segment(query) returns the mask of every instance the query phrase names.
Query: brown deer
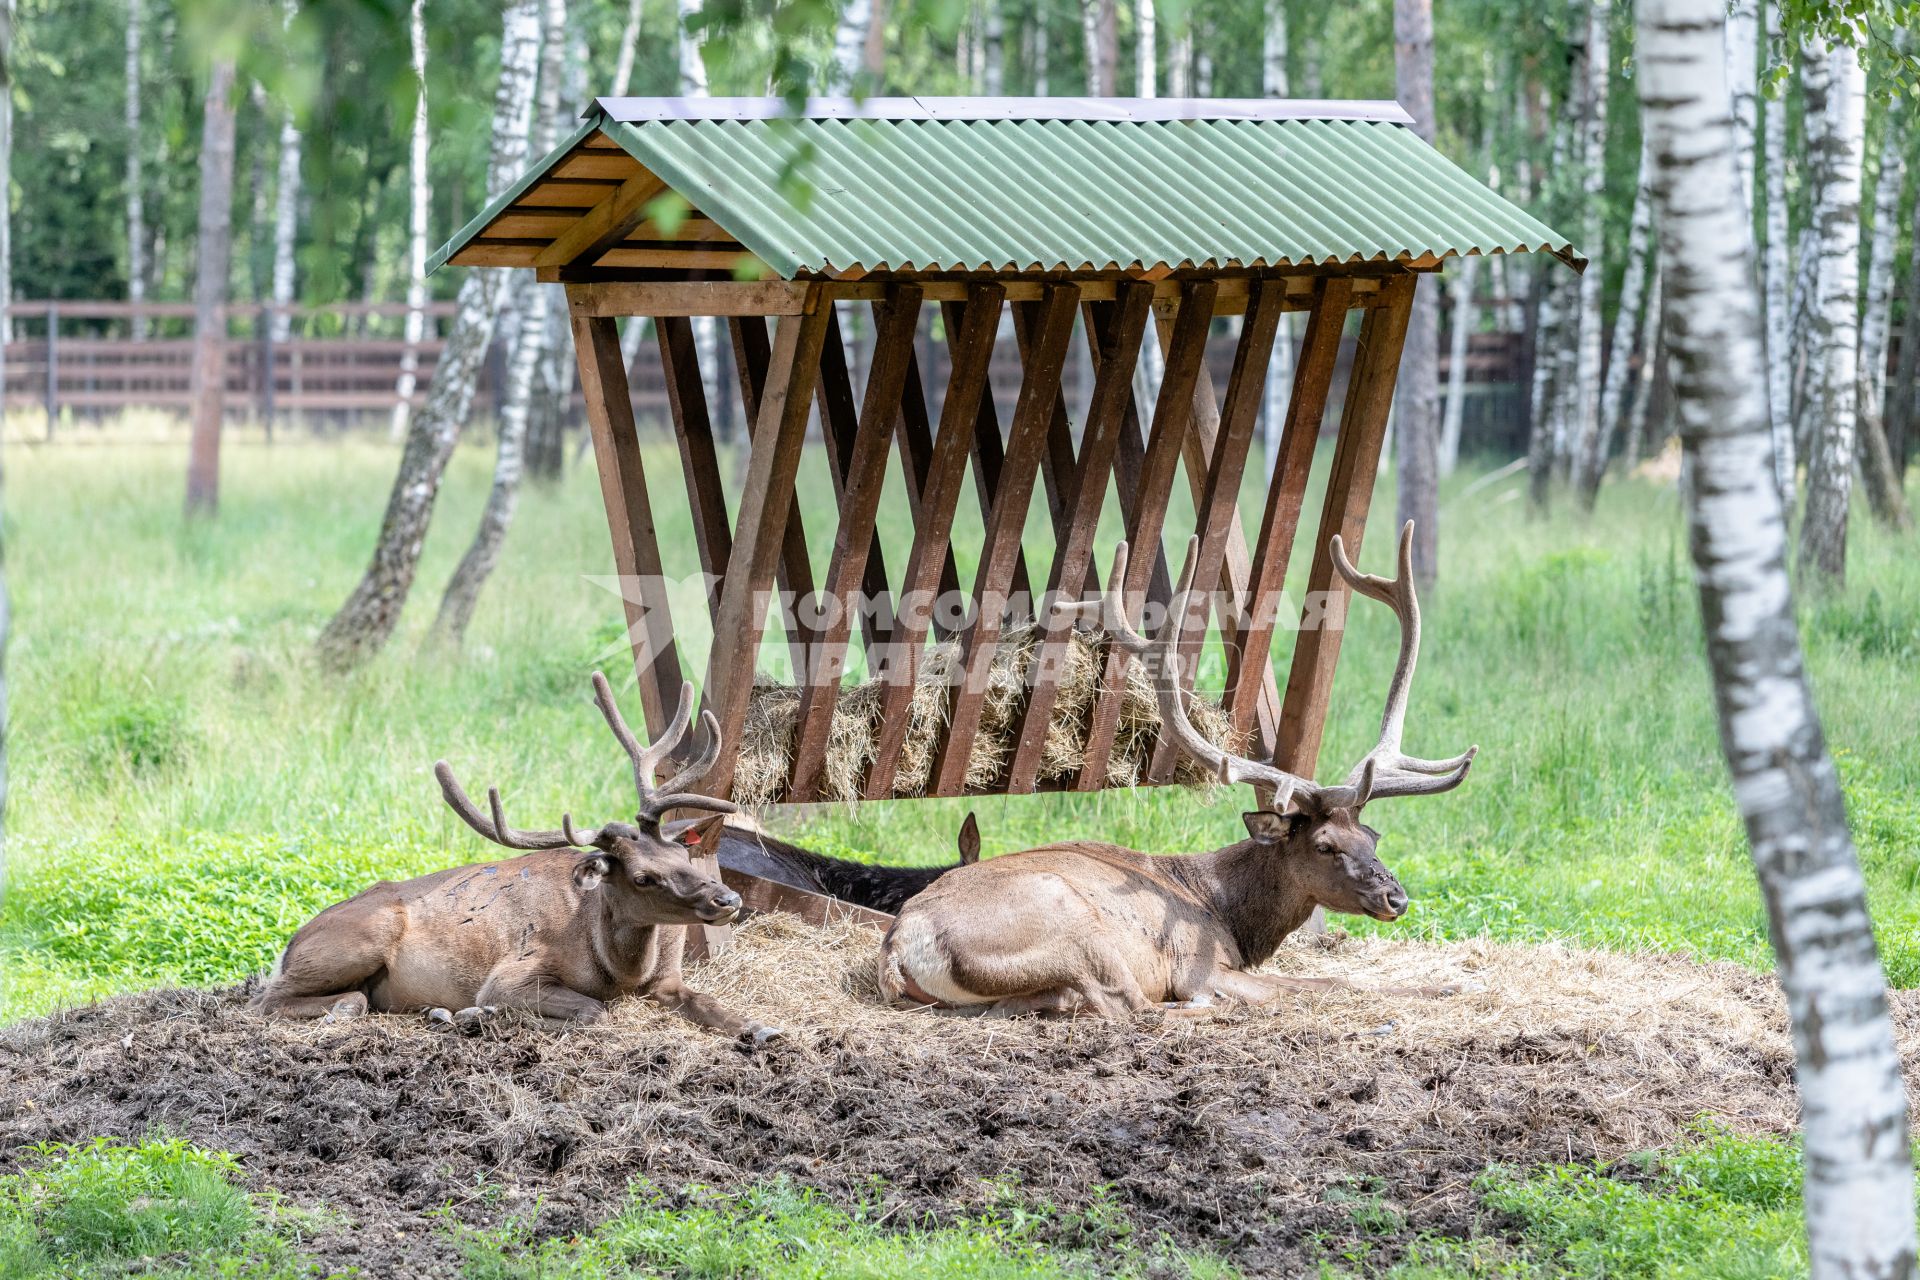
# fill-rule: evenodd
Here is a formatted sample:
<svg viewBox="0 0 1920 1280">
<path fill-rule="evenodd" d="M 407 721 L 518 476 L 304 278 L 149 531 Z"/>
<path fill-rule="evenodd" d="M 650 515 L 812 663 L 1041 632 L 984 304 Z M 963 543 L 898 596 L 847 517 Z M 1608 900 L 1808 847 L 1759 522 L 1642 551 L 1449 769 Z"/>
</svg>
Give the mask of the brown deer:
<svg viewBox="0 0 1920 1280">
<path fill-rule="evenodd" d="M 1218 1002 L 1261 1003 L 1291 992 L 1351 985 L 1342 980 L 1251 973 L 1318 907 L 1391 921 L 1405 913 L 1407 894 L 1375 854 L 1379 834 L 1359 821 L 1362 808 L 1374 799 L 1445 792 L 1464 780 L 1477 748 L 1447 760 L 1414 759 L 1399 750 L 1419 642 L 1420 616 L 1410 569 L 1411 523 L 1401 537 L 1397 579 L 1358 573 L 1337 536 L 1332 543 L 1333 563 L 1353 590 L 1392 606 L 1401 623 L 1401 645 L 1377 744 L 1339 786 L 1321 786 L 1271 764 L 1223 752 L 1194 730 L 1186 715 L 1178 668 L 1182 622 L 1188 613 L 1196 540 L 1166 622 L 1150 643 L 1131 629 L 1120 596 L 1128 549 L 1121 543 L 1106 598 L 1054 607 L 1100 621 L 1115 643 L 1142 658 L 1153 673 L 1164 728 L 1179 746 L 1213 768 L 1223 780 L 1273 792 L 1273 806 L 1243 815 L 1249 838 L 1203 855 L 1156 856 L 1112 845 L 1073 841 L 955 867 L 902 907 L 881 948 L 881 987 L 890 999 L 1008 1014 L 1027 1012 L 1118 1016 L 1162 1002 L 1189 1009 Z M 1418 994 L 1447 994 L 1449 988 L 1426 988 Z"/>
<path fill-rule="evenodd" d="M 631 762 L 640 805 L 635 821 L 578 831 L 564 814 L 559 830 L 521 830 L 507 827 L 498 789 L 489 789 L 490 814 L 481 813 L 443 760 L 434 767 L 447 804 L 477 833 L 506 848 L 532 851 L 519 858 L 454 868 L 400 883 L 383 882 L 321 912 L 294 935 L 253 1007 L 278 1016 L 347 1018 L 369 1011 L 424 1011 L 436 1020 L 470 1024 L 499 1009 L 519 1009 L 559 1022 L 592 1022 L 614 998 L 639 994 L 713 1030 L 761 1044 L 778 1035 L 683 985 L 681 963 L 685 924 L 730 922 L 742 909 L 739 895 L 693 865 L 688 847 L 714 847 L 732 803 L 684 790 L 709 770 L 722 748 L 713 713 L 702 713 L 706 749 L 662 786 L 655 786 L 656 770 L 675 750 L 690 728 L 692 684 L 683 685 L 678 712 L 664 735 L 644 750 L 626 725 L 604 675 L 594 673 L 595 702 Z M 690 808 L 707 814 L 666 822 L 664 814 Z"/>
</svg>

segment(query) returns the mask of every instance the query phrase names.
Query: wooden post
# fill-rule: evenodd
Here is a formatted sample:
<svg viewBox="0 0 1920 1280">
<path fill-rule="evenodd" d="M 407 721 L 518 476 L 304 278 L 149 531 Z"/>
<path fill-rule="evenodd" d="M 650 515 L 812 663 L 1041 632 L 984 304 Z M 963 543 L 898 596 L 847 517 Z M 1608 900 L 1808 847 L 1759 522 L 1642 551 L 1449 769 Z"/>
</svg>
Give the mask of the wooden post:
<svg viewBox="0 0 1920 1280">
<path fill-rule="evenodd" d="M 1339 435 L 1314 545 L 1302 622 L 1287 683 L 1276 762 L 1283 769 L 1308 779 L 1315 775 L 1350 593 L 1333 569 L 1330 542 L 1339 533 L 1350 556 L 1357 564 L 1417 278 L 1408 272 L 1387 279 L 1380 304 L 1367 311 L 1343 409 Z"/>
<path fill-rule="evenodd" d="M 812 572 L 801 513 L 797 504 L 789 504 L 783 531 L 776 579 L 784 598 L 781 605 L 796 682 L 802 679 L 810 665 L 815 633 L 800 611 L 814 593 Z M 762 316 L 731 317 L 729 323 L 750 445 L 757 432 L 771 354 L 766 318 Z"/>
<path fill-rule="evenodd" d="M 1002 470 L 998 474 L 974 589 L 973 618 L 961 641 L 959 660 L 960 682 L 952 691 L 948 718 L 949 728 L 936 756 L 931 791 L 938 795 L 958 795 L 965 790 L 972 746 L 978 730 L 992 661 L 1001 630 L 1004 601 L 1012 589 L 1029 505 L 1071 340 L 1079 297 L 1079 288 L 1071 283 L 1049 285 L 1045 291 L 1011 426 Z"/>
<path fill-rule="evenodd" d="M 920 350 L 925 328 L 916 333 L 903 386 L 897 427 L 898 449 L 901 456 L 909 511 L 916 530 L 921 526 L 925 512 L 925 493 L 933 452 L 932 432 L 920 370 Z M 939 594 L 957 593 L 959 589 L 956 565 L 950 544 L 944 550 L 938 585 Z M 946 629 L 936 616 L 932 624 L 936 638 L 945 639 Z M 876 321 L 881 304 L 875 303 Z"/>
<path fill-rule="evenodd" d="M 973 425 L 973 470 L 976 492 L 984 523 L 992 523 L 994 507 L 1000 491 L 1005 449 L 998 424 L 997 411 L 989 382 L 985 395 L 980 400 Z M 1030 578 L 1023 550 L 1016 547 L 1008 594 L 1014 597 L 1030 597 Z M 946 302 L 942 306 L 944 326 L 949 337 L 950 354 L 952 337 L 961 331 L 960 302 Z"/>
<path fill-rule="evenodd" d="M 1323 276 L 1316 284 L 1315 300 L 1294 366 L 1294 380 L 1258 537 L 1253 549 L 1243 624 L 1227 650 L 1228 670 L 1223 704 L 1240 733 L 1251 731 L 1264 672 L 1271 672 L 1271 646 L 1279 605 L 1352 293 L 1349 279 Z M 1264 750 L 1274 750 L 1277 739 L 1261 743 Z"/>
<path fill-rule="evenodd" d="M 804 315 L 779 318 L 755 419 L 748 469 L 742 491 L 729 569 L 722 588 L 706 682 L 704 705 L 716 715 L 725 741 L 737 744 L 749 705 L 768 600 L 793 506 L 794 488 L 828 316 L 827 302 L 819 286 L 812 287 Z M 731 790 L 736 752 L 725 750 L 699 787 L 707 795 L 726 797 Z"/>
<path fill-rule="evenodd" d="M 845 456 L 840 515 L 824 590 L 833 610 L 815 648 L 815 666 L 803 676 L 794 741 L 788 800 L 807 801 L 817 798 L 835 706 L 845 663 L 857 591 L 872 592 L 872 557 L 878 554 L 876 524 L 889 448 L 921 307 L 921 289 L 912 285 L 894 286 L 877 334 L 863 400 Z M 879 582 L 883 601 L 886 583 L 883 573 Z M 893 630 L 890 618 L 884 632 L 890 638 Z"/>
<path fill-rule="evenodd" d="M 611 537 L 645 719 L 650 736 L 662 733 L 677 708 L 682 675 L 673 637 L 670 610 L 617 328 L 612 318 L 574 316 L 572 326 L 581 383 Z"/>
<path fill-rule="evenodd" d="M 47 307 L 46 373 L 45 382 L 45 402 L 47 418 L 46 437 L 49 441 L 53 440 L 59 407 L 58 381 L 59 377 L 58 342 L 59 311 L 57 302 L 49 301 Z"/>
<path fill-rule="evenodd" d="M 720 472 L 697 348 L 690 321 L 686 317 L 664 316 L 652 318 L 660 351 L 671 418 L 681 458 L 700 563 L 709 580 L 708 599 L 710 617 L 717 615 L 721 583 L 731 556 L 731 536 L 724 485 Z"/>
<path fill-rule="evenodd" d="M 816 398 L 836 501 L 841 504 L 841 525 L 848 519 L 846 505 L 860 418 L 855 406 L 852 380 L 836 308 L 829 304 L 829 321 L 823 345 L 820 374 L 816 386 Z M 890 628 L 889 589 L 884 553 L 876 527 L 865 554 L 861 592 L 869 606 L 861 612 L 862 636 L 869 650 L 887 640 Z M 903 362 L 896 378 L 889 372 L 893 388 L 879 438 L 883 446 L 879 464 L 884 468 L 885 444 L 898 417 L 906 367 Z M 918 285 L 895 286 L 891 293 L 903 306 L 910 300 L 917 324 L 921 295 Z M 817 645 L 811 657 L 813 669 L 818 670 L 822 659 Z M 813 676 L 802 674 L 795 683 L 808 684 Z M 910 356 L 912 332 L 905 338 L 905 350 Z M 880 324 L 886 324 L 883 307 Z"/>
<path fill-rule="evenodd" d="M 952 524 L 981 399 L 986 395 L 989 369 L 1005 291 L 997 282 L 972 284 L 958 328 L 948 328 L 953 361 L 928 468 L 920 520 L 903 580 L 893 633 L 896 662 L 887 667 L 876 739 L 864 795 L 868 799 L 890 798 L 894 793 L 894 781 L 906 732 L 921 648 L 934 612 L 934 587 L 950 545 Z"/>
<path fill-rule="evenodd" d="M 273 336 L 272 310 L 270 305 L 262 305 L 257 311 L 259 329 L 258 340 L 258 357 L 260 369 L 259 406 L 266 439 L 271 442 L 273 435 L 275 408 L 275 366 L 276 354 Z"/>
</svg>

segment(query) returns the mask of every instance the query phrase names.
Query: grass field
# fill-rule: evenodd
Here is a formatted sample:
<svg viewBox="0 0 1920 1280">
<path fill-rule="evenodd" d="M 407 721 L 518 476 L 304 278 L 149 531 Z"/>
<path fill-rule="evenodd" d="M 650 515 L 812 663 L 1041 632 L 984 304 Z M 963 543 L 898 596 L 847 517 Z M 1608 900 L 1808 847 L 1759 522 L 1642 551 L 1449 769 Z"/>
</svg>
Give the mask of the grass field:
<svg viewBox="0 0 1920 1280">
<path fill-rule="evenodd" d="M 428 769 L 444 755 L 473 783 L 498 782 L 522 823 L 620 813 L 632 805 L 624 763 L 586 700 L 589 671 L 623 669 L 618 602 L 590 578 L 612 571 L 595 477 L 580 466 L 557 489 L 530 489 L 462 655 L 423 650 L 424 627 L 477 518 L 491 456 L 476 446 L 457 455 L 402 633 L 381 661 L 345 680 L 324 676 L 308 658 L 312 639 L 361 571 L 392 473 L 393 451 L 367 442 L 232 443 L 219 518 L 188 526 L 178 514 L 184 450 L 172 443 L 9 447 L 7 557 L 15 608 L 7 896 L 0 912 L 1 1017 L 13 1020 L 107 993 L 165 984 L 230 982 L 263 967 L 312 911 L 370 882 L 492 855 L 442 807 Z M 1343 919 L 1346 928 L 1439 938 L 1566 939 L 1610 948 L 1670 950 L 1767 966 L 1765 921 L 1716 746 L 1684 536 L 1671 490 L 1638 481 L 1612 485 L 1592 521 L 1531 521 L 1500 484 L 1463 496 L 1466 475 L 1445 495 L 1443 584 L 1430 596 L 1407 747 L 1433 755 L 1480 743 L 1474 775 L 1456 794 L 1369 810 L 1414 908 L 1390 927 Z M 1813 682 L 1847 790 L 1890 981 L 1920 987 L 1920 560 L 1860 519 L 1855 525 L 1848 592 L 1802 612 Z M 897 805 L 810 812 L 799 837 L 824 850 L 916 864 L 948 859 L 961 816 L 977 808 L 989 854 L 1074 834 L 1166 851 L 1200 850 L 1236 837 L 1239 796 L 1202 806 L 1190 793 L 1161 791 Z M 1338 774 L 1372 739 L 1395 642 L 1391 618 L 1363 602 L 1346 643 L 1322 773 Z M 694 568 L 671 446 L 650 450 L 670 567 Z M 830 490 L 817 454 L 800 489 L 817 559 L 828 554 Z M 523 1241 L 468 1244 L 497 1258 L 472 1275 L 603 1274 L 529 1266 Z M 1412 1275 L 1488 1274 L 1494 1266 L 1438 1248 Z M 1364 563 L 1385 568 L 1392 489 L 1386 478 Z M 1552 1194 L 1607 1199 L 1575 1169 Z M 230 1228 L 243 1239 L 292 1237 L 249 1217 Z M 626 1240 L 648 1220 L 638 1201 L 606 1239 Z M 886 545 L 905 548 L 903 503 L 894 503 Z M 1578 1274 L 1665 1274 L 1660 1267 L 1595 1266 Z M 1567 1261 L 1577 1250 L 1548 1236 L 1539 1257 Z M 703 656 L 708 637 L 685 625 L 682 647 Z M 1673 1204 L 1652 1176 L 1635 1193 Z M 1711 1213 L 1771 1214 L 1742 1200 Z M 1499 1187 L 1536 1187 L 1536 1175 L 1517 1172 Z M 1041 556 L 1048 540 L 1034 521 L 1029 553 Z M 765 1206 L 719 1205 L 714 1212 L 754 1215 Z M 1531 1222 L 1521 1199 L 1502 1211 Z M 1103 561 L 1118 531 L 1102 528 Z"/>
</svg>

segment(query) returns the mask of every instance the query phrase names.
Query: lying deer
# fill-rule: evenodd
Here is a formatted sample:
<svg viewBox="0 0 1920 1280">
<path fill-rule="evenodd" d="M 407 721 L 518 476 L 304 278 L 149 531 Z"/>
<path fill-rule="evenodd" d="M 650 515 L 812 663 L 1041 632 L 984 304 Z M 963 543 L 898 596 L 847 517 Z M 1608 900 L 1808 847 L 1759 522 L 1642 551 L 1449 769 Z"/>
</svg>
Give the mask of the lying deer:
<svg viewBox="0 0 1920 1280">
<path fill-rule="evenodd" d="M 383 882 L 321 912 L 294 935 L 254 1007 L 288 1017 L 354 1017 L 369 1011 L 425 1011 L 437 1020 L 470 1024 L 499 1009 L 513 1008 L 567 1023 L 596 1020 L 616 997 L 640 994 L 707 1028 L 761 1043 L 778 1035 L 682 984 L 683 925 L 731 922 L 742 908 L 739 895 L 693 865 L 688 848 L 715 846 L 732 803 L 683 790 L 707 772 L 722 750 L 718 725 L 711 712 L 703 714 L 706 750 L 662 787 L 653 785 L 657 768 L 678 746 L 689 728 L 694 690 L 685 684 L 675 719 L 659 739 L 644 750 L 627 727 L 604 675 L 594 673 L 595 701 L 630 760 L 641 806 L 635 821 L 578 831 L 565 814 L 558 830 L 518 830 L 506 825 L 498 789 L 489 790 L 490 814 L 481 813 L 443 760 L 434 767 L 447 804 L 476 832 L 502 847 L 532 851 L 522 857 L 449 869 L 401 883 Z M 666 821 L 664 814 L 690 808 L 706 815 Z"/>
<path fill-rule="evenodd" d="M 1291 992 L 1351 985 L 1342 980 L 1251 973 L 1318 907 L 1390 921 L 1405 913 L 1407 894 L 1375 854 L 1379 834 L 1359 821 L 1362 808 L 1374 799 L 1445 792 L 1464 780 L 1477 748 L 1443 761 L 1408 757 L 1399 750 L 1421 622 L 1410 569 L 1411 523 L 1401 539 L 1397 579 L 1361 574 L 1351 565 L 1338 536 L 1332 542 L 1333 563 L 1353 590 L 1391 606 L 1401 622 L 1401 646 L 1377 742 L 1341 785 L 1322 787 L 1268 763 L 1230 754 L 1208 742 L 1189 722 L 1179 679 L 1180 631 L 1188 610 L 1195 543 L 1166 622 L 1150 643 L 1131 629 L 1120 595 L 1128 549 L 1120 544 L 1106 598 L 1055 608 L 1099 620 L 1116 644 L 1141 657 L 1153 674 L 1164 731 L 1226 781 L 1273 791 L 1274 805 L 1243 815 L 1249 839 L 1197 856 L 1157 856 L 1107 844 L 1076 842 L 1040 847 L 953 869 L 903 907 L 883 944 L 879 971 L 886 996 L 946 1007 L 982 1007 L 999 1014 L 1030 1012 L 1117 1016 L 1162 1002 L 1192 1008 L 1218 1002 L 1261 1003 Z"/>
</svg>

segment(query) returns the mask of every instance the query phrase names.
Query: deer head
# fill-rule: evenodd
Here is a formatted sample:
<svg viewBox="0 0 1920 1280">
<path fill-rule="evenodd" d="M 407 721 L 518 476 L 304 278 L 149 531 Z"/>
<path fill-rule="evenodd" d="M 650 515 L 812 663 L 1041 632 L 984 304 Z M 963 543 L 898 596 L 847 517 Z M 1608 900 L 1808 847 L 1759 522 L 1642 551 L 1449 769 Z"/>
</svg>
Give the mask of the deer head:
<svg viewBox="0 0 1920 1280">
<path fill-rule="evenodd" d="M 1360 573 L 1349 560 L 1339 535 L 1330 543 L 1334 567 L 1352 590 L 1390 606 L 1402 627 L 1399 657 L 1389 688 L 1377 742 L 1338 785 L 1323 786 L 1265 761 L 1232 754 L 1208 741 L 1190 724 L 1180 677 L 1180 636 L 1188 614 L 1199 539 L 1191 538 L 1182 575 L 1164 623 L 1150 642 L 1133 629 L 1121 595 L 1128 555 L 1127 543 L 1118 544 L 1107 593 L 1098 600 L 1054 605 L 1061 613 L 1097 621 L 1120 647 L 1143 660 L 1154 682 L 1163 728 L 1183 750 L 1209 766 L 1223 782 L 1253 784 L 1258 792 L 1272 792 L 1272 804 L 1243 816 L 1252 840 L 1311 860 L 1298 867 L 1298 879 L 1321 906 L 1391 920 L 1404 913 L 1407 895 L 1375 854 L 1380 834 L 1358 820 L 1364 805 L 1387 797 L 1435 794 L 1458 787 L 1471 766 L 1478 746 L 1449 759 L 1432 760 L 1406 755 L 1401 749 L 1408 698 L 1420 642 L 1420 612 L 1411 570 L 1412 522 L 1402 530 L 1397 577 L 1390 579 Z"/>
<path fill-rule="evenodd" d="M 623 919 L 648 919 L 654 923 L 725 923 L 739 914 L 740 896 L 692 864 L 691 850 L 716 847 L 726 815 L 738 811 L 731 802 L 686 790 L 717 761 L 722 744 L 717 720 L 710 711 L 701 714 L 706 743 L 704 750 L 664 784 L 656 785 L 658 767 L 677 749 L 692 722 L 693 684 L 684 682 L 675 719 L 652 745 L 642 748 L 622 717 L 605 676 L 594 672 L 595 703 L 631 762 L 640 806 L 633 823 L 612 821 L 593 829 L 577 829 L 563 813 L 559 830 L 522 830 L 506 825 L 499 788 L 489 788 L 489 813 L 482 813 L 460 785 L 446 761 L 437 761 L 434 771 L 448 805 L 477 833 L 496 844 L 515 850 L 578 849 L 582 854 L 573 867 L 574 883 L 583 890 L 602 893 L 610 910 Z M 705 815 L 665 821 L 668 812 L 689 809 L 706 810 Z"/>
</svg>

